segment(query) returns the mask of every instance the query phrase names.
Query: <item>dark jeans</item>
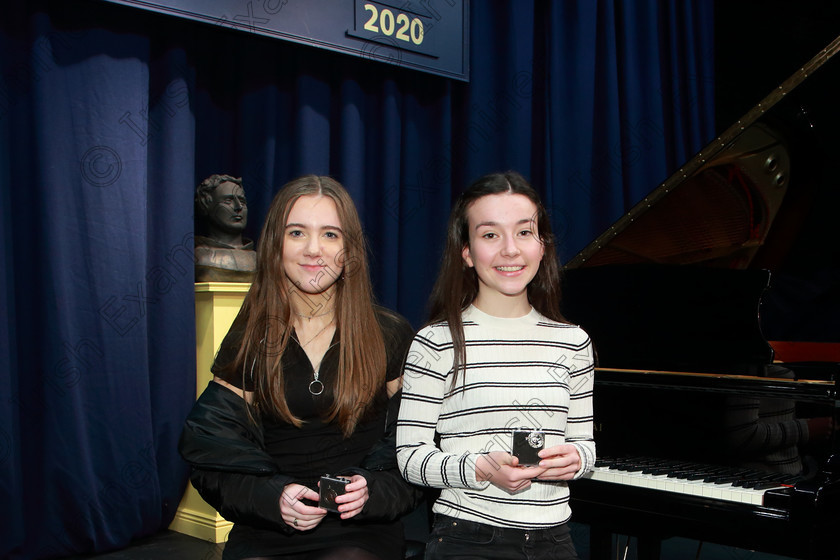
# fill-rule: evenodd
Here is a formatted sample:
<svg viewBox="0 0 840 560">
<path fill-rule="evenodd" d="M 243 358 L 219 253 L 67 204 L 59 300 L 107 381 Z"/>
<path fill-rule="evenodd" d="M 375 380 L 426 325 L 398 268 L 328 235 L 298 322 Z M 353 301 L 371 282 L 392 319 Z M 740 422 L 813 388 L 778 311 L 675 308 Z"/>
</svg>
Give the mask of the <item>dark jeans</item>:
<svg viewBox="0 0 840 560">
<path fill-rule="evenodd" d="M 436 514 L 425 556 L 426 560 L 482 560 L 486 559 L 569 560 L 578 560 L 568 526 L 564 524 L 552 528 L 536 530 L 526 530 L 502 528 Z"/>
</svg>

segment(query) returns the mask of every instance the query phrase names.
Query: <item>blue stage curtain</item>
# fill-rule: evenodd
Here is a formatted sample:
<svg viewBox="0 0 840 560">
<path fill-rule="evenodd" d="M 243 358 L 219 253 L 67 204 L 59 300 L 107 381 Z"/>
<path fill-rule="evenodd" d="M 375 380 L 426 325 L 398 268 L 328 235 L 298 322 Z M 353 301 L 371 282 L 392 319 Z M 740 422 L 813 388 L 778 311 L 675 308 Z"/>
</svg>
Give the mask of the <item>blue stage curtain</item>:
<svg viewBox="0 0 840 560">
<path fill-rule="evenodd" d="M 455 144 L 457 165 L 456 188 L 492 168 L 519 169 L 540 190 L 549 209 L 563 262 L 571 258 L 713 138 L 713 3 L 656 0 L 556 2 L 535 1 L 493 2 L 494 10 L 481 9 L 485 4 L 473 4 L 471 59 L 471 87 L 459 89 Z"/>
<path fill-rule="evenodd" d="M 3 485 L 0 557 L 41 558 L 111 549 L 126 544 L 133 537 L 154 533 L 171 520 L 184 489 L 187 469 L 176 453 L 178 430 L 195 396 L 195 342 L 192 245 L 194 119 L 187 104 L 183 52 L 153 53 L 150 37 L 113 31 L 106 26 L 79 26 L 75 15 L 34 10 L 13 21 L 3 16 L 2 166 L 4 243 L 3 340 L 3 428 L 11 446 L 1 464 Z"/>
<path fill-rule="evenodd" d="M 471 82 L 465 83 L 369 61 L 90 0 L 11 3 L 0 8 L 0 313 L 0 557 L 36 559 L 115 549 L 169 525 L 185 486 L 187 472 L 176 451 L 177 436 L 194 397 L 193 191 L 198 181 L 215 172 L 243 176 L 250 209 L 249 235 L 256 238 L 271 199 L 281 184 L 303 173 L 331 174 L 347 186 L 359 206 L 371 248 L 374 281 L 379 299 L 419 326 L 437 265 L 451 201 L 470 179 L 487 172 L 514 168 L 532 179 L 550 206 L 563 260 L 573 255 L 712 138 L 712 4 L 701 0 L 473 2 L 471 8 Z"/>
</svg>

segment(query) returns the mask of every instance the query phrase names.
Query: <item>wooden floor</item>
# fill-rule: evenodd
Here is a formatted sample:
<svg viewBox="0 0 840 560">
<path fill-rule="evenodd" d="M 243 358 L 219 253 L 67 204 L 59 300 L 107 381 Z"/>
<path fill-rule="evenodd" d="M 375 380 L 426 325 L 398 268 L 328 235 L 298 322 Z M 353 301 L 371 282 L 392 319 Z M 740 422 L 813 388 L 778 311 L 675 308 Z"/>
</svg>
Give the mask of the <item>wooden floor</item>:
<svg viewBox="0 0 840 560">
<path fill-rule="evenodd" d="M 133 543 L 128 547 L 118 551 L 94 555 L 86 555 L 69 557 L 65 560 L 85 560 L 89 559 L 104 560 L 221 560 L 224 545 L 207 542 L 187 535 L 171 531 L 165 531 L 154 536 L 139 540 Z"/>
</svg>

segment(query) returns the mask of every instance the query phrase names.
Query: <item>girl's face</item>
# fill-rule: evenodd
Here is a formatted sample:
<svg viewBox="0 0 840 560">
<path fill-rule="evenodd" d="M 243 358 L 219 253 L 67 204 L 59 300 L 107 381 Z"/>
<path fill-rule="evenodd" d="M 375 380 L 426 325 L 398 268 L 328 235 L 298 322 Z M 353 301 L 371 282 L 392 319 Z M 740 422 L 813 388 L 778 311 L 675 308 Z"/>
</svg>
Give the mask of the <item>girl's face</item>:
<svg viewBox="0 0 840 560">
<path fill-rule="evenodd" d="M 479 281 L 479 291 L 475 304 L 484 311 L 494 309 L 498 312 L 504 312 L 508 305 L 520 305 L 527 302 L 527 286 L 538 272 L 545 248 L 538 237 L 536 220 L 537 208 L 526 196 L 520 194 L 502 193 L 482 197 L 473 202 L 467 209 L 469 232 L 469 243 L 463 248 L 462 257 L 467 265 L 475 268 Z"/>
<path fill-rule="evenodd" d="M 294 203 L 288 216 L 284 234 L 283 247 L 283 266 L 287 281 L 298 289 L 307 294 L 313 295 L 325 293 L 334 289 L 335 283 L 341 275 L 344 267 L 343 262 L 344 236 L 335 203 L 330 197 L 316 195 L 309 195 L 298 198 Z"/>
</svg>

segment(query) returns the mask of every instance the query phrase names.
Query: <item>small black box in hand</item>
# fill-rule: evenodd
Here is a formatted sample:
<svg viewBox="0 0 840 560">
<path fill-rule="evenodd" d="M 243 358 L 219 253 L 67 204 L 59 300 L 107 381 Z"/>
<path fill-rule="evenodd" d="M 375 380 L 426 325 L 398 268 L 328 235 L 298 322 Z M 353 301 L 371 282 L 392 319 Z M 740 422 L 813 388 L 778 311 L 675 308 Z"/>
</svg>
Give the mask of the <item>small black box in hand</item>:
<svg viewBox="0 0 840 560">
<path fill-rule="evenodd" d="M 538 464 L 540 460 L 538 453 L 544 448 L 544 434 L 541 430 L 535 429 L 521 428 L 513 431 L 512 449 L 511 454 L 519 458 L 519 466 L 533 466 Z"/>
<path fill-rule="evenodd" d="M 329 475 L 325 475 L 320 478 L 319 489 L 319 507 L 334 512 L 338 511 L 338 506 L 335 501 L 336 497 L 345 494 L 345 487 L 351 480 L 340 476 L 332 477 Z"/>
</svg>

